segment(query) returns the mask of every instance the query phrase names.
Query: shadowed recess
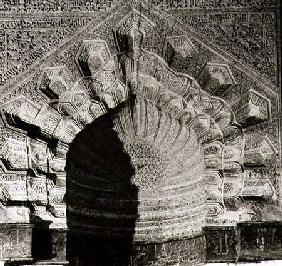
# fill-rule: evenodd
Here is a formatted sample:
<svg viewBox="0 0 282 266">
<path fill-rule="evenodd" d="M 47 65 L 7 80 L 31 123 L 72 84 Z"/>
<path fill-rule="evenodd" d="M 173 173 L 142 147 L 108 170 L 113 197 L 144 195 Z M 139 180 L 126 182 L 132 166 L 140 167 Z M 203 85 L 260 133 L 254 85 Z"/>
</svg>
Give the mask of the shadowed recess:
<svg viewBox="0 0 282 266">
<path fill-rule="evenodd" d="M 67 175 L 67 218 L 69 230 L 69 252 L 71 265 L 147 265 L 154 262 L 166 261 L 167 265 L 173 265 L 179 261 L 188 262 L 192 265 L 202 260 L 202 252 L 204 245 L 201 240 L 204 211 L 203 177 L 204 165 L 201 159 L 203 155 L 201 147 L 193 129 L 174 119 L 167 113 L 159 109 L 152 103 L 137 96 L 131 98 L 99 118 L 77 135 L 70 147 L 67 157 L 66 171 Z M 192 254 L 198 244 L 200 246 L 194 257 Z"/>
<path fill-rule="evenodd" d="M 110 112 L 95 120 L 92 124 L 87 126 L 75 139 L 71 145 L 68 153 L 66 170 L 67 174 L 67 203 L 68 209 L 67 216 L 69 231 L 68 241 L 69 245 L 68 248 L 70 265 L 129 265 L 130 255 L 135 227 L 135 222 L 138 216 L 137 211 L 137 198 L 138 190 L 136 186 L 131 183 L 131 179 L 135 171 L 131 164 L 129 156 L 125 153 L 123 145 L 113 128 L 112 113 Z"/>
</svg>

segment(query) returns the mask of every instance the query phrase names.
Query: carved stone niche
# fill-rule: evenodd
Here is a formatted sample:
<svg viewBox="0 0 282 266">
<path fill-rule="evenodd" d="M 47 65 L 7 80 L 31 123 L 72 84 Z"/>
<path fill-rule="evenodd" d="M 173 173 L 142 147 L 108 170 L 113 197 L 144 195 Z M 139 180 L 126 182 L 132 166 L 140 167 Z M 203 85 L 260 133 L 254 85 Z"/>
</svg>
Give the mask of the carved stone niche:
<svg viewBox="0 0 282 266">
<path fill-rule="evenodd" d="M 234 77 L 228 65 L 226 64 L 220 63 L 208 62 L 205 66 L 204 68 L 199 75 L 197 79 L 200 86 L 213 95 L 215 95 L 220 96 L 225 90 L 231 86 L 236 84 L 235 78 Z"/>
<path fill-rule="evenodd" d="M 236 110 L 236 117 L 238 122 L 244 127 L 245 127 L 266 121 L 270 119 L 271 101 L 267 98 L 254 90 L 251 89 L 244 93 L 241 98 L 238 102 L 234 104 L 234 110 Z"/>
<path fill-rule="evenodd" d="M 268 162 L 279 152 L 277 150 L 271 141 L 267 136 L 264 136 L 257 140 L 252 144 L 251 148 L 245 151 L 244 164 L 246 166 L 254 167 L 255 166 L 267 166 Z"/>
<path fill-rule="evenodd" d="M 180 35 L 182 36 L 175 36 L 167 37 L 165 42 L 163 55 L 168 64 L 168 65 L 172 65 L 174 61 L 177 61 L 179 56 L 181 59 L 192 58 L 197 52 L 197 51 L 194 45 L 190 39 L 185 35 Z"/>
</svg>

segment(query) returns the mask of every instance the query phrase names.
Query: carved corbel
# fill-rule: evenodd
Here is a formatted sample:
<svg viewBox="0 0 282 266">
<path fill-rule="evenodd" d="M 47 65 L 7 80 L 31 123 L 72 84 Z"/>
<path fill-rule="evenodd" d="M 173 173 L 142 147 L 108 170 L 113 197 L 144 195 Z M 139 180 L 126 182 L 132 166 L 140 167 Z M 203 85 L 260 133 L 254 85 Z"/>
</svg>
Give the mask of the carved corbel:
<svg viewBox="0 0 282 266">
<path fill-rule="evenodd" d="M 163 55 L 168 64 L 168 65 L 172 65 L 175 60 L 179 57 L 184 58 L 182 59 L 191 58 L 197 53 L 197 50 L 191 40 L 186 35 L 182 35 L 180 36 L 171 36 L 166 38 L 164 47 L 163 52 L 164 50 Z"/>
<path fill-rule="evenodd" d="M 241 98 L 238 102 L 234 104 L 236 111 L 236 118 L 240 124 L 244 127 L 246 127 L 266 121 L 271 119 L 270 118 L 271 102 L 269 99 L 255 91 L 251 89 L 244 93 Z"/>
<path fill-rule="evenodd" d="M 61 95 L 67 91 L 73 86 L 73 82 L 66 67 L 64 66 L 57 66 L 55 67 L 50 67 L 43 69 L 43 73 L 39 79 L 38 84 L 39 89 L 45 93 L 49 98 L 54 99 L 58 99 Z"/>
<path fill-rule="evenodd" d="M 41 105 L 35 103 L 28 99 L 24 96 L 19 96 L 9 101 L 2 106 L 2 109 L 10 115 L 17 117 L 22 121 L 26 123 L 32 124 L 33 123 L 35 118 L 39 112 L 41 108 Z"/>
<path fill-rule="evenodd" d="M 210 93 L 214 95 L 221 95 L 225 90 L 231 86 L 236 84 L 235 78 L 234 77 L 228 65 L 227 64 L 219 63 L 208 62 L 205 66 L 201 73 L 199 74 L 198 79 L 197 79 L 201 87 L 203 88 Z"/>
<path fill-rule="evenodd" d="M 76 57 L 76 60 L 80 69 L 82 74 L 86 77 L 93 76 L 102 69 L 111 58 L 110 52 L 106 42 L 103 40 L 84 40 L 82 44 Z"/>
<path fill-rule="evenodd" d="M 249 166 L 267 166 L 267 162 L 277 154 L 278 152 L 277 150 L 271 141 L 267 136 L 265 136 L 253 143 L 253 144 L 251 148 L 245 151 L 244 161 L 244 165 Z"/>
</svg>

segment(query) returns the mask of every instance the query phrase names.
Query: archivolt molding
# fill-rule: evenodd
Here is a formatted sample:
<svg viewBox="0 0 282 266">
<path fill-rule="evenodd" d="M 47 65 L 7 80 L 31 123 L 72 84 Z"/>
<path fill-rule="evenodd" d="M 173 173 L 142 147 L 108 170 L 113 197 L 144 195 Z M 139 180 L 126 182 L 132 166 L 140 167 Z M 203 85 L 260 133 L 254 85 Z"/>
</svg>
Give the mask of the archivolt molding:
<svg viewBox="0 0 282 266">
<path fill-rule="evenodd" d="M 139 188 L 140 199 L 139 211 L 140 215 L 136 225 L 136 241 L 150 241 L 198 235 L 205 224 L 213 225 L 234 224 L 243 219 L 252 219 L 241 205 L 243 197 L 252 196 L 248 189 L 252 181 L 246 179 L 244 167 L 262 165 L 277 153 L 269 139 L 264 136 L 255 147 L 245 151 L 245 140 L 242 128 L 270 119 L 270 100 L 251 89 L 231 107 L 220 96 L 227 88 L 236 82 L 227 64 L 208 62 L 196 80 L 186 74 L 173 71 L 169 66 L 172 61 L 177 59 L 177 53 L 184 57 L 194 55 L 197 51 L 188 36 L 175 36 L 167 37 L 163 58 L 142 48 L 142 43 L 146 37 L 146 32 L 154 28 L 154 24 L 141 14 L 135 11 L 117 25 L 114 31 L 117 49 L 117 54 L 111 54 L 106 41 L 99 39 L 81 40 L 81 44 L 73 63 L 81 73 L 80 79 L 74 80 L 66 65 L 52 66 L 44 68 L 37 82 L 37 90 L 47 98 L 48 102 L 35 103 L 25 95 L 18 95 L 1 105 L 1 147 L 0 151 L 1 165 L 1 201 L 12 203 L 19 200 L 32 202 L 32 209 L 25 208 L 25 213 L 31 211 L 31 218 L 52 221 L 54 227 L 65 227 L 65 203 L 64 197 L 66 190 L 65 169 L 68 146 L 83 129 L 98 118 L 110 112 L 114 112 L 114 129 L 122 141 L 135 169 L 139 169 L 131 181 Z M 90 209 L 86 210 L 70 205 L 68 210 L 75 216 L 90 216 L 95 214 Z M 74 169 L 80 177 L 85 175 L 84 170 L 73 164 Z M 272 197 L 275 193 L 270 185 L 268 192 L 260 197 Z M 84 184 L 75 184 L 79 180 L 70 180 L 75 188 Z M 257 182 L 254 187 L 265 186 L 263 182 Z M 16 180 L 15 187 L 11 187 L 10 180 Z M 148 154 L 149 161 L 138 153 Z M 81 189 L 70 193 L 84 194 Z M 172 206 L 170 210 L 165 209 L 168 203 Z M 18 206 L 15 211 L 20 212 L 23 208 Z M 99 210 L 96 215 L 104 216 Z M 156 230 L 162 224 L 163 230 Z M 5 209 L 8 214 L 10 206 Z"/>
</svg>

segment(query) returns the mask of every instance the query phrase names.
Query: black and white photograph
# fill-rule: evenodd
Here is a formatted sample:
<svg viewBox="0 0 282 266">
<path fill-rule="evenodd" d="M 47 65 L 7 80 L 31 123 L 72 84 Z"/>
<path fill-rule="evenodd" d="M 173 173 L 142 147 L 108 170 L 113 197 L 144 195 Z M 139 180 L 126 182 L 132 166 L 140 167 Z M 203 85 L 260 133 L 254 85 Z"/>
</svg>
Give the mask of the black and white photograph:
<svg viewBox="0 0 282 266">
<path fill-rule="evenodd" d="M 281 40 L 280 0 L 0 0 L 0 266 L 263 266 L 282 266 L 282 175 Z"/>
</svg>

